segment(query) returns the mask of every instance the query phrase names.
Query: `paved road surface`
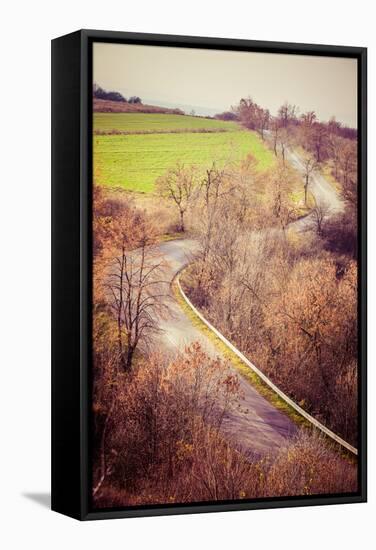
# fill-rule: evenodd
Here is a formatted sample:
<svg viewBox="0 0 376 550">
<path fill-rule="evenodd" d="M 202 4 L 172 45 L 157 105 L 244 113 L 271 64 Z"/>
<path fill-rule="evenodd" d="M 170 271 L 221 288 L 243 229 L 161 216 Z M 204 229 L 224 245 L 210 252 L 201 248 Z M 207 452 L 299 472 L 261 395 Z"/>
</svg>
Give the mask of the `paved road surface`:
<svg viewBox="0 0 376 550">
<path fill-rule="evenodd" d="M 344 203 L 335 189 L 323 176 L 323 175 L 316 171 L 311 176 L 309 186 L 309 190 L 314 196 L 317 206 L 324 209 L 327 217 L 332 217 L 339 213 L 343 212 L 344 208 Z M 287 150 L 286 157 L 290 163 L 302 176 L 304 179 L 304 169 L 302 161 L 299 155 L 295 151 Z M 304 231 L 308 228 L 312 227 L 312 223 L 314 214 L 309 214 L 290 225 L 297 231 Z"/>
<path fill-rule="evenodd" d="M 311 176 L 309 185 L 309 189 L 315 197 L 316 203 L 320 206 L 326 207 L 332 215 L 343 211 L 344 205 L 336 190 L 321 174 L 316 171 Z M 304 177 L 304 167 L 300 156 L 296 153 L 289 150 L 287 153 L 287 159 L 294 168 L 296 168 Z"/>
</svg>

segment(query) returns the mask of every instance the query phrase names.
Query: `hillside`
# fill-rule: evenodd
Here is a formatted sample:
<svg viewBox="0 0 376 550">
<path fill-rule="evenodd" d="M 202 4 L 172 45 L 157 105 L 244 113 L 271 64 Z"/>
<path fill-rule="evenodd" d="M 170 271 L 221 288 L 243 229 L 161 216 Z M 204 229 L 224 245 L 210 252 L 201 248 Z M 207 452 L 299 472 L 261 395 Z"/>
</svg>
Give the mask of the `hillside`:
<svg viewBox="0 0 376 550">
<path fill-rule="evenodd" d="M 200 132 L 235 131 L 242 129 L 239 125 L 233 122 L 227 122 L 219 120 L 193 116 L 170 113 L 141 113 L 133 112 L 111 113 L 99 112 L 94 114 L 94 133 L 101 133 L 143 133 L 156 132 L 160 133 L 165 132 L 192 132 L 196 131 Z"/>
<path fill-rule="evenodd" d="M 172 109 L 150 105 L 145 105 L 141 103 L 136 103 L 134 104 L 126 102 L 114 101 L 93 98 L 93 108 L 94 112 L 103 113 L 152 113 L 173 114 L 177 114 L 184 115 L 183 111 L 179 109 Z"/>
</svg>

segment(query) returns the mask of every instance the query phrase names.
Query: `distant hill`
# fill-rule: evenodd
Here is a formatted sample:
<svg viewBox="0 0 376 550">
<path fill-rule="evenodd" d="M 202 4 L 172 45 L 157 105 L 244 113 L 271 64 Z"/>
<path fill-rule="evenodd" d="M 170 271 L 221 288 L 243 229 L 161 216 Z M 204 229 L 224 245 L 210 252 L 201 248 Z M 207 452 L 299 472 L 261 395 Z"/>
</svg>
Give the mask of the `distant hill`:
<svg viewBox="0 0 376 550">
<path fill-rule="evenodd" d="M 93 108 L 94 112 L 111 113 L 137 113 L 135 112 L 144 113 L 154 113 L 177 114 L 184 115 L 185 113 L 181 110 L 176 108 L 172 109 L 170 108 L 162 107 L 151 105 L 145 105 L 141 103 L 131 103 L 119 101 L 113 101 L 94 98 L 93 101 Z"/>
</svg>

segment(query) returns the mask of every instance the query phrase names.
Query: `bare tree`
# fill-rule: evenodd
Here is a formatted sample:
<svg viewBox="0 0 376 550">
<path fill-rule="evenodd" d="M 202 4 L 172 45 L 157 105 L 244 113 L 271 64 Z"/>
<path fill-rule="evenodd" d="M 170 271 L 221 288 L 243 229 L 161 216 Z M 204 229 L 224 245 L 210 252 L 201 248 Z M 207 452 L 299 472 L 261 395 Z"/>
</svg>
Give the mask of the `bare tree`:
<svg viewBox="0 0 376 550">
<path fill-rule="evenodd" d="M 311 147 L 315 154 L 317 163 L 321 163 L 324 159 L 327 153 L 328 143 L 328 136 L 327 129 L 324 125 L 319 123 L 315 123 L 312 128 L 312 131 L 310 135 Z"/>
<path fill-rule="evenodd" d="M 272 212 L 275 219 L 280 225 L 284 233 L 288 224 L 295 218 L 296 212 L 291 203 L 289 196 L 290 182 L 292 175 L 291 169 L 283 163 L 280 162 L 274 176 L 274 190 L 272 200 Z"/>
<path fill-rule="evenodd" d="M 121 247 L 120 253 L 115 257 L 108 275 L 106 286 L 109 292 L 109 299 L 110 305 L 115 314 L 117 322 L 117 333 L 118 349 L 121 363 L 124 369 L 130 371 L 135 352 L 140 343 L 144 342 L 154 333 L 158 332 L 158 316 L 162 316 L 168 312 L 168 306 L 166 302 L 168 294 L 167 282 L 163 278 L 163 262 L 156 252 L 146 232 L 140 239 L 137 250 L 127 251 L 125 245 Z"/>
<path fill-rule="evenodd" d="M 278 134 L 277 143 L 279 146 L 281 152 L 283 163 L 284 164 L 285 164 L 286 158 L 286 154 L 288 149 L 291 145 L 292 139 L 292 134 L 288 128 L 287 127 L 283 127 L 279 129 Z"/>
<path fill-rule="evenodd" d="M 309 184 L 311 180 L 312 175 L 314 171 L 317 167 L 317 162 L 312 157 L 308 156 L 303 160 L 304 174 L 304 197 L 306 207 L 307 205 L 307 197 Z"/>
<path fill-rule="evenodd" d="M 317 119 L 317 117 L 315 111 L 308 111 L 304 113 L 300 117 L 302 121 L 304 126 L 311 127 Z"/>
<path fill-rule="evenodd" d="M 288 103 L 289 102 L 285 102 L 279 109 L 278 112 L 278 116 L 281 122 L 281 126 L 285 128 L 291 123 L 296 121 L 298 110 L 296 106 Z"/>
<path fill-rule="evenodd" d="M 177 163 L 176 166 L 170 169 L 162 176 L 157 179 L 157 188 L 162 195 L 175 203 L 179 210 L 180 224 L 180 231 L 185 232 L 184 215 L 194 195 L 197 185 L 197 176 L 193 167 L 185 167 L 182 163 Z"/>
<path fill-rule="evenodd" d="M 256 112 L 257 126 L 257 130 L 258 132 L 261 136 L 262 140 L 264 140 L 264 134 L 267 129 L 268 129 L 270 120 L 270 113 L 268 109 L 264 109 L 258 106 L 257 107 Z"/>
<path fill-rule="evenodd" d="M 240 99 L 239 105 L 235 109 L 237 117 L 246 128 L 257 131 L 264 140 L 264 131 L 268 129 L 270 118 L 270 113 L 268 109 L 264 109 L 251 99 L 251 97 Z"/>
<path fill-rule="evenodd" d="M 246 98 L 242 98 L 239 103 L 239 104 L 236 108 L 236 113 L 241 123 L 248 129 L 255 130 L 257 126 L 256 118 L 256 113 L 258 106 L 251 97 Z"/>
<path fill-rule="evenodd" d="M 278 154 L 277 148 L 279 136 L 280 128 L 280 122 L 277 118 L 273 118 L 272 122 L 271 123 L 271 131 L 273 143 L 273 148 L 275 156 L 279 155 Z"/>
<path fill-rule="evenodd" d="M 216 215 L 218 210 L 220 201 L 223 196 L 227 194 L 229 190 L 225 188 L 225 170 L 218 169 L 213 161 L 211 168 L 207 169 L 204 176 L 201 181 L 200 190 L 203 196 L 204 206 L 199 226 L 200 226 L 200 239 L 202 243 L 202 267 L 204 267 L 208 254 L 209 254 L 214 226 L 217 221 Z"/>
<path fill-rule="evenodd" d="M 339 169 L 341 177 L 344 197 L 348 203 L 354 207 L 357 202 L 357 153 L 356 144 L 348 140 L 343 140 L 342 146 L 339 153 Z"/>
<path fill-rule="evenodd" d="M 216 205 L 218 200 L 223 193 L 222 189 L 224 180 L 225 173 L 225 169 L 218 169 L 214 161 L 211 167 L 205 171 L 205 174 L 201 181 L 200 189 L 203 193 L 204 197 L 205 206 L 208 211 L 211 207 Z"/>
<path fill-rule="evenodd" d="M 342 146 L 342 139 L 334 133 L 330 133 L 328 139 L 328 144 L 330 157 L 333 164 L 334 176 L 338 181 L 339 175 L 340 157 Z"/>
<path fill-rule="evenodd" d="M 328 220 L 330 216 L 330 209 L 327 205 L 321 204 L 316 204 L 316 206 L 311 210 L 307 227 L 309 230 L 313 230 L 319 237 L 323 237 L 325 225 Z"/>
</svg>

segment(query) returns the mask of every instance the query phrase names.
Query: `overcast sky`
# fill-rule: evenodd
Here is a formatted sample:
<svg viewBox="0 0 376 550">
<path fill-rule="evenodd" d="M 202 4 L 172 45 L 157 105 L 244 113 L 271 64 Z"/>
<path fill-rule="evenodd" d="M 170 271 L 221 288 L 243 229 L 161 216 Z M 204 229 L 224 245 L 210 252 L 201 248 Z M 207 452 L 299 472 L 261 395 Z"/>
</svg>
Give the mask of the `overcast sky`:
<svg viewBox="0 0 376 550">
<path fill-rule="evenodd" d="M 353 127 L 357 125 L 357 61 L 353 59 L 277 54 L 142 46 L 100 43 L 95 43 L 94 48 L 94 81 L 105 89 L 118 91 L 127 96 L 136 95 L 157 103 L 180 106 L 185 105 L 210 114 L 228 109 L 243 97 L 251 96 L 255 101 L 275 114 L 279 106 L 285 101 L 297 105 L 301 112 L 314 109 L 321 120 L 327 120 L 333 115 L 340 121 Z"/>
</svg>

